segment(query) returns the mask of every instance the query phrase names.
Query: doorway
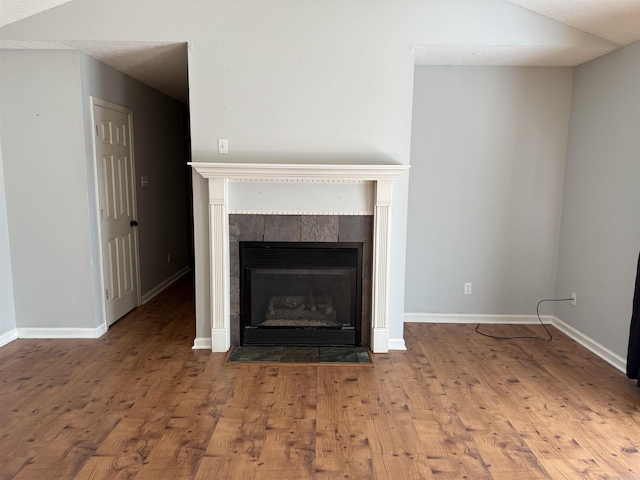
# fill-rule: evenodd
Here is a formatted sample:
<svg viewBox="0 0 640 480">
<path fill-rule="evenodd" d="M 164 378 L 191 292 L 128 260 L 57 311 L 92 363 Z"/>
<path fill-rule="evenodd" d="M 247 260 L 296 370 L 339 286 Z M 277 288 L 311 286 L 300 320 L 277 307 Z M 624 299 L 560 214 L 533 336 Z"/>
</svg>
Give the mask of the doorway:
<svg viewBox="0 0 640 480">
<path fill-rule="evenodd" d="M 92 102 L 92 113 L 95 132 L 94 146 L 98 192 L 100 241 L 102 262 L 102 275 L 104 284 L 106 325 L 110 325 L 140 304 L 137 221 L 135 178 L 135 167 L 133 149 L 132 113 L 130 109 L 93 97 Z"/>
</svg>

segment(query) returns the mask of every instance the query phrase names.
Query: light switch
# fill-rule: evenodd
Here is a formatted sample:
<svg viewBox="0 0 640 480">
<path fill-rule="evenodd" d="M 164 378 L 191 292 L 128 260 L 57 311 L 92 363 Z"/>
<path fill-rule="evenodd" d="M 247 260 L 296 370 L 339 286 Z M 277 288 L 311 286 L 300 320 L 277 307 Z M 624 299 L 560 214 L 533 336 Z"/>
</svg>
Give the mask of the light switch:
<svg viewBox="0 0 640 480">
<path fill-rule="evenodd" d="M 219 139 L 218 143 L 219 153 L 220 154 L 228 154 L 228 140 L 226 139 Z"/>
</svg>

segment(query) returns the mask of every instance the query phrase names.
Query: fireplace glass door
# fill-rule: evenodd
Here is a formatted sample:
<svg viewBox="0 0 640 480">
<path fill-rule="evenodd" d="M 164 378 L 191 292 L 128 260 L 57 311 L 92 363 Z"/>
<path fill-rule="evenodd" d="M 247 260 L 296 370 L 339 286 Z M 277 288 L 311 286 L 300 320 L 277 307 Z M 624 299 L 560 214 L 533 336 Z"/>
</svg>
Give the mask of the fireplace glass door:
<svg viewBox="0 0 640 480">
<path fill-rule="evenodd" d="M 359 345 L 361 321 L 361 270 L 362 250 L 360 244 L 344 243 L 292 243 L 270 242 L 240 242 L 240 262 L 242 277 L 240 290 L 241 318 L 241 344 L 249 345 Z"/>
</svg>

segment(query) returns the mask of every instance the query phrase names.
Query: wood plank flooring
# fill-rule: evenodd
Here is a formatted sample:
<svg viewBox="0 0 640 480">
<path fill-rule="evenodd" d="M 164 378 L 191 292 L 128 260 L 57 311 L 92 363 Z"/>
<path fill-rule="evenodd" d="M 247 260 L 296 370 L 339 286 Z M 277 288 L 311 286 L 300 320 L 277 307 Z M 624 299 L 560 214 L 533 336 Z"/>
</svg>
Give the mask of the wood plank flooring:
<svg viewBox="0 0 640 480">
<path fill-rule="evenodd" d="M 473 325 L 407 324 L 404 331 L 408 350 L 375 356 L 375 367 L 281 366 L 224 366 L 225 354 L 191 350 L 195 326 L 191 279 L 184 279 L 113 325 L 107 334 L 96 340 L 17 340 L 0 349 L 0 479 L 37 479 L 375 479 L 640 479 L 640 389 L 625 376 L 554 329 L 552 342 L 528 340 L 500 341 L 476 335 Z M 521 334 L 537 330 L 535 326 L 486 326 L 498 335 Z"/>
</svg>

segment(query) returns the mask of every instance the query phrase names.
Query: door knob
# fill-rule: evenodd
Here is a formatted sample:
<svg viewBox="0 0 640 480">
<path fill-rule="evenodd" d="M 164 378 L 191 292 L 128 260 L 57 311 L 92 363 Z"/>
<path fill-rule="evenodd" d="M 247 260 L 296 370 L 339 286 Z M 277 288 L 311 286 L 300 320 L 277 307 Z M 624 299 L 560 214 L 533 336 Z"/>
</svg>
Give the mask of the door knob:
<svg viewBox="0 0 640 480">
<path fill-rule="evenodd" d="M 131 219 L 130 224 L 131 227 L 138 226 L 138 222 L 136 220 L 132 220 Z"/>
</svg>

